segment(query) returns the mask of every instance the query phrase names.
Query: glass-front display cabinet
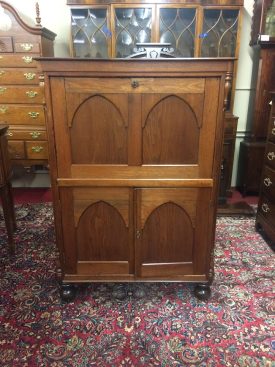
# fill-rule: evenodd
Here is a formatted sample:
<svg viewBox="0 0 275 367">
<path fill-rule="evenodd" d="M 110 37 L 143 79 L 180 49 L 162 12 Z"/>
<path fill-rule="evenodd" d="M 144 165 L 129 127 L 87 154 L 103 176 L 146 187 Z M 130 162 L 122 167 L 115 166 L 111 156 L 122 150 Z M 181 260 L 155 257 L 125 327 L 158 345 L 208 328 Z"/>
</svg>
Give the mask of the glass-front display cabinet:
<svg viewBox="0 0 275 367">
<path fill-rule="evenodd" d="M 66 0 L 71 10 L 71 53 L 73 57 L 102 58 L 125 58 L 135 53 L 137 43 L 169 43 L 173 49 L 172 56 L 177 57 L 237 57 L 238 52 L 241 18 L 242 0 L 220 1 L 150 1 L 120 1 L 96 0 Z"/>
</svg>

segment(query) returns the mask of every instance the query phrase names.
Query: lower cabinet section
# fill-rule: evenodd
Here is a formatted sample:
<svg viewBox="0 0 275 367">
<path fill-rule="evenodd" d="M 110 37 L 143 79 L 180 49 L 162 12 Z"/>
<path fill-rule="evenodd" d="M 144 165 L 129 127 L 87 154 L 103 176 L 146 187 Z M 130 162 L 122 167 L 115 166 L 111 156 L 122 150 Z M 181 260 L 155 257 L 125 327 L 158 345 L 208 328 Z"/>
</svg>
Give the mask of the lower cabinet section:
<svg viewBox="0 0 275 367">
<path fill-rule="evenodd" d="M 166 281 L 173 280 L 208 281 L 209 263 L 208 253 L 213 234 L 208 230 L 211 206 L 210 201 L 211 189 L 204 188 L 61 188 L 60 193 L 62 213 L 64 263 L 64 281 L 115 280 L 161 280 Z"/>
</svg>

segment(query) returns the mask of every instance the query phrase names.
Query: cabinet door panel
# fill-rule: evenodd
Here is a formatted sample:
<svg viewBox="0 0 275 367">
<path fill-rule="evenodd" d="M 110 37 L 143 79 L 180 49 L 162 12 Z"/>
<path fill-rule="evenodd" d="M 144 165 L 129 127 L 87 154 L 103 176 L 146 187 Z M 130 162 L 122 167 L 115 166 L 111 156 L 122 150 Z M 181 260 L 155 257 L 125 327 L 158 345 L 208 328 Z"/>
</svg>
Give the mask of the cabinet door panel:
<svg viewBox="0 0 275 367">
<path fill-rule="evenodd" d="M 156 95 L 144 96 L 142 101 L 143 111 L 143 164 L 194 164 L 198 162 L 199 138 L 201 123 L 201 115 L 203 103 L 203 95 L 195 94 L 193 99 L 192 104 L 182 95 Z"/>
<path fill-rule="evenodd" d="M 128 275 L 133 272 L 132 257 L 132 227 L 131 223 L 132 219 L 131 190 L 127 189 L 111 188 L 107 189 L 97 188 L 77 188 L 71 191 L 73 207 L 69 210 L 64 211 L 63 216 L 65 218 L 64 225 L 65 240 L 66 252 L 72 251 L 74 259 L 71 266 L 78 275 L 86 274 L 91 276 L 105 274 L 112 275 L 121 274 Z M 62 201 L 67 201 L 66 190 L 61 190 L 62 194 Z M 73 217 L 69 214 L 73 210 Z"/>
<path fill-rule="evenodd" d="M 206 259 L 198 259 L 194 256 L 194 252 L 198 254 L 201 246 L 207 248 L 207 235 L 203 240 L 200 234 L 202 230 L 200 221 L 201 215 L 199 212 L 199 202 L 204 196 L 204 205 L 201 206 L 204 215 L 208 215 L 210 202 L 210 191 L 206 189 L 203 196 L 200 189 L 193 189 L 136 189 L 137 201 L 137 221 L 136 246 L 137 258 L 136 271 L 139 277 L 178 279 L 183 279 L 185 275 L 204 274 L 205 270 L 203 263 Z M 203 257 L 203 251 L 200 255 Z"/>
<path fill-rule="evenodd" d="M 72 163 L 77 164 L 127 164 L 127 155 L 128 151 L 127 146 L 127 127 L 119 108 L 120 98 L 116 99 L 117 105 L 106 96 L 100 95 L 96 95 L 88 98 L 81 104 L 75 113 L 71 122 L 70 135 L 72 154 Z M 127 100 L 124 96 L 123 101 Z"/>
<path fill-rule="evenodd" d="M 159 40 L 162 44 L 167 42 L 172 44 L 171 45 L 174 50 L 172 55 L 176 57 L 194 57 L 196 24 L 197 16 L 197 8 L 181 7 L 168 7 L 160 4 L 159 15 Z"/>
</svg>

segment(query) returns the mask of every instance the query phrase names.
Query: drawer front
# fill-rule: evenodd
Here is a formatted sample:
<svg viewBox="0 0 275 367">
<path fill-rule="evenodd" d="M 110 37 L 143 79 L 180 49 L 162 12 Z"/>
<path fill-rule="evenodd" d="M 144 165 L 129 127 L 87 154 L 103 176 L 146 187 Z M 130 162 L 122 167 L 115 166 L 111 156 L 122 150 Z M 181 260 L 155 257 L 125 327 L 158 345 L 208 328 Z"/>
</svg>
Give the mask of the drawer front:
<svg viewBox="0 0 275 367">
<path fill-rule="evenodd" d="M 4 37 L 0 37 L 0 52 L 13 52 L 13 48 L 12 37 L 6 36 Z"/>
<path fill-rule="evenodd" d="M 0 84 L 4 84 L 2 85 L 9 84 L 39 84 L 39 80 L 38 76 L 37 71 L 36 69 L 22 69 L 4 68 L 0 68 Z"/>
<path fill-rule="evenodd" d="M 48 159 L 48 146 L 47 142 L 43 141 L 38 141 L 34 142 L 32 141 L 29 141 L 25 142 L 26 145 L 27 159 Z"/>
<path fill-rule="evenodd" d="M 45 123 L 44 109 L 43 106 L 25 105 L 19 106 L 21 105 L 9 104 L 0 104 L 0 119 L 4 121 L 9 125 L 44 125 Z M 1 96 L 0 99 L 1 101 Z"/>
<path fill-rule="evenodd" d="M 275 144 L 271 143 L 268 143 L 265 155 L 265 161 L 267 165 L 273 169 L 275 169 Z"/>
<path fill-rule="evenodd" d="M 8 140 L 35 140 L 33 141 L 42 140 L 47 140 L 47 135 L 45 129 L 41 129 L 40 127 L 34 127 L 30 129 L 23 129 L 25 128 L 19 129 L 10 128 L 7 132 L 7 136 Z"/>
<path fill-rule="evenodd" d="M 112 92 L 119 93 L 171 93 L 204 93 L 205 82 L 204 78 L 186 78 L 182 84 L 177 78 L 112 78 L 111 83 L 107 83 L 103 78 L 93 78 L 89 79 L 79 78 L 66 78 L 65 83 L 67 92 L 94 93 L 108 93 Z"/>
<path fill-rule="evenodd" d="M 21 42 L 15 41 L 14 46 L 15 52 L 18 53 L 40 53 L 40 47 L 39 43 L 34 42 L 30 42 L 26 41 L 27 42 Z"/>
<path fill-rule="evenodd" d="M 0 54 L 0 68 L 5 67 L 15 67 L 32 68 L 36 67 L 36 62 L 33 57 L 38 57 L 41 55 L 37 54 L 28 54 L 11 54 L 13 55 L 7 54 Z"/>
<path fill-rule="evenodd" d="M 25 152 L 24 141 L 9 141 L 8 146 L 9 154 L 11 159 L 25 159 Z"/>
<path fill-rule="evenodd" d="M 19 103 L 44 103 L 44 90 L 42 87 L 32 86 L 10 86 L 0 85 L 0 99 L 1 103 L 12 103 L 10 102 Z"/>
<path fill-rule="evenodd" d="M 275 203 L 265 196 L 263 195 L 260 200 L 258 209 L 258 213 L 265 217 L 265 218 L 270 224 L 275 225 Z"/>
<path fill-rule="evenodd" d="M 269 124 L 269 127 L 268 138 L 270 141 L 275 143 L 275 116 L 271 116 L 271 120 Z M 274 103 L 275 105 L 275 102 Z"/>
<path fill-rule="evenodd" d="M 262 187 L 261 185 L 264 194 L 267 194 L 269 197 L 274 198 L 274 203 L 275 201 L 275 171 L 266 166 L 264 168 L 262 179 Z"/>
</svg>

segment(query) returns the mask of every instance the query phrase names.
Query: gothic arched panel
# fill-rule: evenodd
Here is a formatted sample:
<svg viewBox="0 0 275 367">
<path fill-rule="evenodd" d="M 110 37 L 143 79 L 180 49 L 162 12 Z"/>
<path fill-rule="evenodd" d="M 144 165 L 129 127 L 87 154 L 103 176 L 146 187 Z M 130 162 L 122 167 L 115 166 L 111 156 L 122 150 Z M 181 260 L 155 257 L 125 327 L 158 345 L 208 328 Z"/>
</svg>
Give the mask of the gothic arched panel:
<svg viewBox="0 0 275 367">
<path fill-rule="evenodd" d="M 196 117 L 191 107 L 182 99 L 174 95 L 170 95 L 160 101 L 152 108 L 147 117 L 143 131 L 143 164 L 192 164 L 197 163 L 198 159 L 199 137 L 199 125 Z"/>
<path fill-rule="evenodd" d="M 72 163 L 79 164 L 127 164 L 127 130 L 118 106 L 114 104 L 106 98 L 98 95 L 96 95 L 89 98 L 80 105 L 79 109 L 75 113 L 70 131 L 71 146 L 72 152 Z"/>
<path fill-rule="evenodd" d="M 88 207 L 81 216 L 77 228 L 77 239 L 78 259 L 88 261 L 127 261 L 129 258 L 128 233 L 124 220 L 116 208 L 102 201 L 100 201 Z"/>
<path fill-rule="evenodd" d="M 194 236 L 194 232 L 191 221 L 185 210 L 176 204 L 169 202 L 158 207 L 151 213 L 146 222 L 142 234 L 141 263 L 153 263 L 188 262 L 192 261 L 192 256 Z"/>
</svg>

